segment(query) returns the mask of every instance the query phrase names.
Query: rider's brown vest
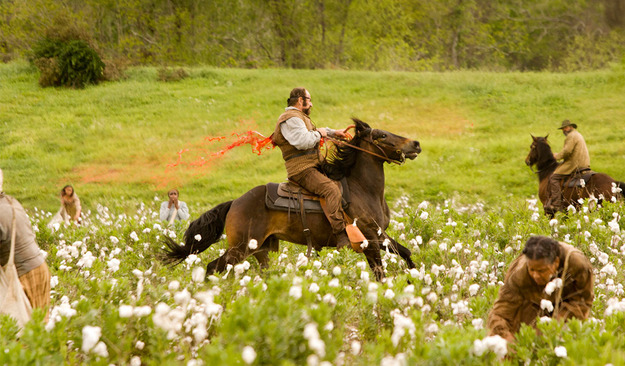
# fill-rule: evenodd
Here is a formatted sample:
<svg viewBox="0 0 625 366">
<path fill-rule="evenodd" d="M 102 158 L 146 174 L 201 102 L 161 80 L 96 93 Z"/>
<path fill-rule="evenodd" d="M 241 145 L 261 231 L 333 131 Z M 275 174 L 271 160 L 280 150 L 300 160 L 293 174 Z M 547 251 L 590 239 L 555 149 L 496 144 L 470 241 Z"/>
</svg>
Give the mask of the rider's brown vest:
<svg viewBox="0 0 625 366">
<path fill-rule="evenodd" d="M 322 158 L 318 144 L 312 148 L 307 150 L 299 150 L 290 144 L 284 137 L 281 132 L 280 125 L 284 122 L 293 117 L 297 117 L 303 120 L 306 126 L 309 131 L 316 130 L 309 117 L 304 113 L 296 109 L 289 109 L 279 116 L 272 138 L 274 143 L 280 148 L 284 159 L 288 177 L 291 177 L 307 169 L 318 165 Z"/>
</svg>

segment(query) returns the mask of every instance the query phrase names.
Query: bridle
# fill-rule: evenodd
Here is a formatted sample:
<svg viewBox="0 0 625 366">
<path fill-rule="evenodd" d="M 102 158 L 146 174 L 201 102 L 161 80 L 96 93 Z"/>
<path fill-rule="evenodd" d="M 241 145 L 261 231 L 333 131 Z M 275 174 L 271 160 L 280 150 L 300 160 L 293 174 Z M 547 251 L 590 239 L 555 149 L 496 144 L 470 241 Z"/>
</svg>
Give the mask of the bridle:
<svg viewBox="0 0 625 366">
<path fill-rule="evenodd" d="M 369 133 L 369 136 L 367 138 L 363 138 L 362 140 L 369 143 L 378 148 L 383 155 L 378 154 L 362 148 L 358 146 L 354 145 L 342 140 L 334 138 L 328 136 L 325 138 L 340 146 L 347 146 L 354 149 L 358 150 L 379 158 L 389 163 L 393 163 L 398 165 L 402 165 L 405 161 L 405 154 L 399 150 L 395 151 L 401 155 L 401 159 L 393 159 L 388 156 L 378 141 L 374 141 Z M 387 146 L 391 146 L 392 145 L 384 144 Z"/>
</svg>

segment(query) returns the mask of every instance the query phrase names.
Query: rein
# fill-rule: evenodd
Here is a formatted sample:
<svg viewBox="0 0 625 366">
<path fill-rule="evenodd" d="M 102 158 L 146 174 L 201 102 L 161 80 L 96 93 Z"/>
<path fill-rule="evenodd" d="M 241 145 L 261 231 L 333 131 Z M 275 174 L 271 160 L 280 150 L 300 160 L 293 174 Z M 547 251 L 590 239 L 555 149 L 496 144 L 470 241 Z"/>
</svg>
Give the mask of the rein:
<svg viewBox="0 0 625 366">
<path fill-rule="evenodd" d="M 384 151 L 379 145 L 379 144 L 371 140 L 363 139 L 365 141 L 376 146 L 381 152 L 384 156 L 375 153 L 352 144 L 346 142 L 342 140 L 336 139 L 328 136 L 324 138 L 333 142 L 338 145 L 343 146 L 347 146 L 361 151 L 377 157 L 390 163 L 394 163 L 398 165 L 402 165 L 405 161 L 405 159 L 399 160 L 393 159 L 388 157 Z"/>
</svg>

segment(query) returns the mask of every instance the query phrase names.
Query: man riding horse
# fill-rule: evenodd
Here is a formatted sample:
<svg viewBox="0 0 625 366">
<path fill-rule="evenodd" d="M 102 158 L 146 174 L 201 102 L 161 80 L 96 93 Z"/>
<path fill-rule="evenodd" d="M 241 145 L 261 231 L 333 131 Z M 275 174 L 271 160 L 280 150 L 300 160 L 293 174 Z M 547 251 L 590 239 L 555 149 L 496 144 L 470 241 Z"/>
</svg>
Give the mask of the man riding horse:
<svg viewBox="0 0 625 366">
<path fill-rule="evenodd" d="M 553 213 L 563 210 L 561 187 L 564 181 L 572 175 L 578 172 L 590 169 L 590 160 L 588 150 L 583 136 L 576 130 L 577 125 L 568 120 L 564 120 L 560 128 L 566 137 L 563 149 L 558 153 L 554 153 L 554 159 L 563 161 L 555 170 L 549 181 L 550 193 L 550 199 L 544 208 L 546 213 Z"/>
<path fill-rule="evenodd" d="M 325 203 L 322 207 L 336 237 L 338 249 L 350 244 L 345 228 L 345 223 L 341 203 L 341 193 L 338 185 L 321 171 L 320 167 L 323 160 L 319 146 L 321 138 L 330 137 L 346 137 L 345 133 L 340 130 L 334 130 L 327 128 L 316 128 L 309 117 L 313 105 L 310 94 L 304 87 L 293 88 L 287 101 L 287 106 L 284 113 L 279 116 L 272 138 L 273 142 L 281 149 L 287 172 L 288 179 L 309 191 L 325 199 Z"/>
</svg>

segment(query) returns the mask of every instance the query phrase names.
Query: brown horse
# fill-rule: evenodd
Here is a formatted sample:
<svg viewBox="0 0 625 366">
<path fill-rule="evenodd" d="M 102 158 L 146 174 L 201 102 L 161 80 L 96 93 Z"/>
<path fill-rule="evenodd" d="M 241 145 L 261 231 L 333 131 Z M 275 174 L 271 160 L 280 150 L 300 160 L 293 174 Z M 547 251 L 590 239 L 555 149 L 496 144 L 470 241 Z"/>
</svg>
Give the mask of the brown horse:
<svg viewBox="0 0 625 366">
<path fill-rule="evenodd" d="M 410 251 L 384 233 L 390 222 L 389 209 L 384 196 L 384 162 L 404 163 L 405 159 L 415 159 L 421 151 L 420 143 L 383 130 L 373 129 L 367 124 L 354 118 L 356 125 L 355 135 L 348 145 L 338 145 L 334 153 L 321 167 L 330 178 L 337 180 L 345 177 L 350 191 L 351 202 L 347 210 L 349 216 L 357 219 L 357 225 L 367 239 L 368 245 L 363 252 L 377 280 L 384 278 L 380 249 L 393 251 L 401 256 L 410 268 L 414 268 Z M 251 255 L 255 256 L 262 268 L 267 267 L 269 261 L 268 252 L 278 250 L 280 240 L 307 245 L 301 221 L 292 213 L 268 209 L 265 205 L 266 186 L 262 185 L 254 188 L 235 200 L 222 203 L 203 214 L 190 224 L 184 235 L 186 245 L 179 245 L 169 238 L 165 240 L 166 247 L 163 259 L 166 263 L 177 264 L 184 260 L 189 254 L 202 252 L 219 240 L 225 227 L 229 247 L 224 254 L 207 265 L 207 274 L 224 271 L 228 264 L 235 265 Z M 323 213 L 311 213 L 306 216 L 316 250 L 326 247 L 336 247 L 336 241 L 329 223 Z M 256 240 L 257 247 L 249 244 L 252 239 Z M 198 233 L 202 238 L 198 241 L 194 238 Z M 389 246 L 382 245 L 386 238 Z"/>
<path fill-rule="evenodd" d="M 599 205 L 603 199 L 611 200 L 613 196 L 618 197 L 614 188 L 621 188 L 621 196 L 625 191 L 625 183 L 616 181 L 605 173 L 595 173 L 584 186 L 568 187 L 566 180 L 562 192 L 564 205 L 572 205 L 577 208 L 580 207 L 579 199 L 594 197 L 598 199 Z M 539 184 L 539 198 L 544 206 L 549 199 L 549 178 L 553 173 L 560 163 L 557 162 L 547 140 L 548 135 L 544 137 L 536 137 L 532 136 L 533 141 L 528 155 L 525 160 L 526 164 L 531 167 L 536 165 Z M 548 216 L 553 217 L 554 213 L 545 212 Z"/>
</svg>

